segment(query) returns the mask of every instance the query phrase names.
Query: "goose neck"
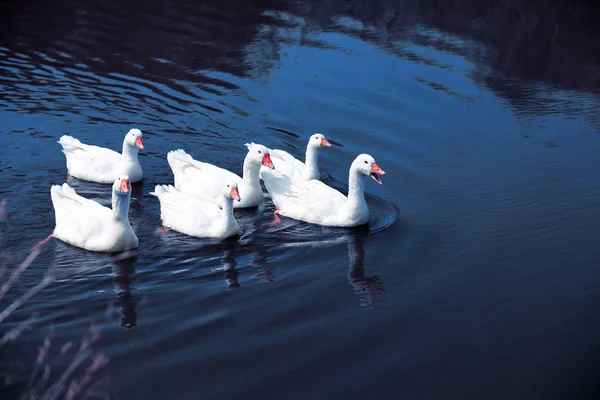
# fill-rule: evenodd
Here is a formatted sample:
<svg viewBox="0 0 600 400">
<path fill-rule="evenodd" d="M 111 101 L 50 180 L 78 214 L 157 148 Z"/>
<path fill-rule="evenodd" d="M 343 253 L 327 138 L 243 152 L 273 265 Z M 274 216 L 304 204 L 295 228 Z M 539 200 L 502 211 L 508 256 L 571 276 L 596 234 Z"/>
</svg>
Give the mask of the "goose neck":
<svg viewBox="0 0 600 400">
<path fill-rule="evenodd" d="M 117 194 L 113 192 L 112 199 L 112 205 L 113 215 L 115 220 L 128 221 L 128 215 L 130 200 L 130 194 L 122 196 Z"/>
<path fill-rule="evenodd" d="M 122 149 L 122 159 L 126 161 L 130 161 L 133 162 L 137 160 L 139 149 L 137 146 L 133 146 L 129 145 L 126 141 L 124 141 Z"/>
<path fill-rule="evenodd" d="M 318 159 L 318 149 L 310 146 L 307 146 L 305 157 L 304 177 L 306 180 L 317 179 L 319 178 Z"/>
</svg>

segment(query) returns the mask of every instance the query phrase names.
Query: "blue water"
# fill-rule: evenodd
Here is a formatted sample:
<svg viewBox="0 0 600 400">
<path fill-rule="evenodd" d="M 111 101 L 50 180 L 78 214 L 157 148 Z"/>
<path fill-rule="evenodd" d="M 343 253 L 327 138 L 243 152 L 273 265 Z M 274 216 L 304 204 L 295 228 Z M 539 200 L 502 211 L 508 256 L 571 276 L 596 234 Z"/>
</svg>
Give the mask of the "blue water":
<svg viewBox="0 0 600 400">
<path fill-rule="evenodd" d="M 85 142 L 119 150 L 125 133 L 133 126 L 143 130 L 145 148 L 140 157 L 146 178 L 133 189 L 129 218 L 141 242 L 135 256 L 122 259 L 86 252 L 52 239 L 6 298 L 14 299 L 52 269 L 58 278 L 0 325 L 0 335 L 35 313 L 40 314 L 31 330 L 0 348 L 0 372 L 27 380 L 43 338 L 52 337 L 54 348 L 81 337 L 93 321 L 102 331 L 94 350 L 110 357 L 93 390 L 121 399 L 324 398 L 580 398 L 596 389 L 600 300 L 600 57 L 595 7 L 582 2 L 507 1 L 476 5 L 466 1 L 341 2 L 335 1 L 185 2 L 130 1 L 120 4 L 104 0 L 43 2 L 0 3 L 0 196 L 7 200 L 8 218 L 0 223 L 1 254 L 12 268 L 55 227 L 49 186 L 67 181 L 65 159 L 56 140 L 67 133 Z M 309 135 L 324 133 L 334 146 L 321 152 L 320 163 L 330 185 L 345 192 L 349 165 L 358 153 L 369 152 L 386 172 L 381 186 L 369 180 L 366 189 L 372 217 L 368 227 L 353 229 L 324 228 L 287 219 L 270 228 L 274 204 L 235 213 L 245 230 L 240 238 L 217 243 L 172 232 L 160 233 L 159 201 L 148 193 L 157 185 L 174 182 L 165 153 L 181 147 L 195 157 L 240 174 L 247 141 L 285 150 L 302 159 Z M 70 179 L 79 194 L 109 205 L 108 186 Z M 18 399 L 25 385 L 18 380 L 0 390 Z M 68 357 L 53 363 L 54 375 L 68 366 Z"/>
</svg>

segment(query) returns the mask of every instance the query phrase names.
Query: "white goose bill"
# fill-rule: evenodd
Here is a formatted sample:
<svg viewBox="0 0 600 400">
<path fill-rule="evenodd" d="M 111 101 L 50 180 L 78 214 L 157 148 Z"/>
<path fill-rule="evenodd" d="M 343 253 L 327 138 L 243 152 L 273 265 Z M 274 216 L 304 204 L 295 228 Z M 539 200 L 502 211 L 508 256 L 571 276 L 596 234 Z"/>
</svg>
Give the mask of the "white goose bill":
<svg viewBox="0 0 600 400">
<path fill-rule="evenodd" d="M 371 174 L 370 172 L 370 177 L 379 184 L 382 184 L 382 182 L 378 174 L 372 172 Z"/>
</svg>

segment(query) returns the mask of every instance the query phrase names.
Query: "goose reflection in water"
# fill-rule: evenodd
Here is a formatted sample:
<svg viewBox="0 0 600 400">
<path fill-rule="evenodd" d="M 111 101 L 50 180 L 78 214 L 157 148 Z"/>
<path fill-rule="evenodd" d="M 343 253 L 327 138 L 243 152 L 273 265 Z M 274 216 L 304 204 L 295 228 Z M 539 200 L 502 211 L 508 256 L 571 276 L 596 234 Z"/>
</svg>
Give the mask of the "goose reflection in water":
<svg viewBox="0 0 600 400">
<path fill-rule="evenodd" d="M 120 308 L 121 318 L 121 326 L 125 328 L 134 328 L 137 324 L 137 313 L 135 309 L 137 302 L 132 293 L 131 278 L 135 271 L 135 265 L 137 261 L 137 251 L 130 251 L 116 256 L 112 258 L 113 264 L 114 285 L 117 299 L 113 302 L 114 306 Z"/>
<path fill-rule="evenodd" d="M 238 280 L 239 271 L 235 268 L 238 264 L 235 258 L 240 243 L 236 241 L 229 241 L 226 245 L 221 258 L 221 268 L 224 272 L 224 277 L 226 285 L 226 289 L 228 291 L 237 289 L 241 287 Z M 250 260 L 249 265 L 259 269 L 259 271 L 252 276 L 252 279 L 256 279 L 262 283 L 275 281 L 274 268 L 265 268 L 264 266 L 269 264 L 269 254 L 265 246 L 258 244 L 254 244 L 253 247 L 257 249 L 250 253 Z"/>
<path fill-rule="evenodd" d="M 251 258 L 250 265 L 258 269 L 258 271 L 251 277 L 263 283 L 273 282 L 276 278 L 274 273 L 276 268 L 269 266 L 269 257 L 270 255 L 265 245 L 257 245 L 257 250 L 251 254 Z"/>
<path fill-rule="evenodd" d="M 236 210 L 235 216 L 238 222 L 243 228 L 243 233 L 240 241 L 236 241 L 234 249 L 237 249 L 240 245 L 251 248 L 250 257 L 250 266 L 257 268 L 257 272 L 252 275 L 252 279 L 255 279 L 262 283 L 271 282 L 275 281 L 274 268 L 269 266 L 269 254 L 265 245 L 254 237 L 256 233 L 260 232 L 264 229 L 265 211 L 265 203 L 264 201 L 256 207 L 240 210 Z"/>
<path fill-rule="evenodd" d="M 356 294 L 360 297 L 361 301 L 360 305 L 369 309 L 373 308 L 376 303 L 383 301 L 383 293 L 385 290 L 378 275 L 368 276 L 365 275 L 364 261 L 365 255 L 363 240 L 367 233 L 363 231 L 357 231 L 346 236 L 346 241 L 348 250 L 349 262 L 349 270 L 347 275 L 348 281 L 353 288 Z"/>
<path fill-rule="evenodd" d="M 54 251 L 53 266 L 56 272 L 56 282 L 63 283 L 77 282 L 78 287 L 86 285 L 92 287 L 98 283 L 98 277 L 106 277 L 105 270 L 108 266 L 112 269 L 113 283 L 116 297 L 108 307 L 106 313 L 107 319 L 112 320 L 114 309 L 118 307 L 121 315 L 120 326 L 128 329 L 137 326 L 137 314 L 136 310 L 137 302 L 133 293 L 131 278 L 135 271 L 135 265 L 138 260 L 138 250 L 133 250 L 111 255 L 94 253 L 59 242 L 57 242 Z M 54 290 L 65 290 L 65 288 L 58 287 Z M 95 292 L 90 289 L 90 293 Z"/>
<path fill-rule="evenodd" d="M 232 242 L 224 251 L 224 255 L 221 259 L 222 267 L 224 271 L 224 278 L 226 283 L 226 287 L 228 291 L 233 290 L 240 288 L 240 285 L 238 281 L 238 276 L 239 272 L 236 269 L 237 261 L 234 259 L 237 246 L 236 242 Z"/>
<path fill-rule="evenodd" d="M 359 228 L 355 230 L 349 230 L 337 238 L 316 242 L 287 243 L 285 247 L 316 246 L 333 246 L 343 243 L 347 245 L 349 261 L 349 269 L 347 275 L 348 282 L 354 288 L 354 292 L 361 298 L 360 305 L 370 309 L 377 303 L 383 301 L 383 294 L 385 290 L 378 275 L 369 276 L 365 274 L 364 262 L 365 254 L 363 241 L 368 234 L 368 228 Z M 221 263 L 227 290 L 232 290 L 240 288 L 238 280 L 239 271 L 235 268 L 238 264 L 235 258 L 239 245 L 238 241 L 230 241 L 226 245 L 221 258 Z M 266 246 L 255 243 L 253 245 L 256 250 L 250 254 L 250 265 L 260 270 L 251 277 L 262 283 L 266 283 L 275 281 L 274 267 L 269 267 L 269 253 Z"/>
<path fill-rule="evenodd" d="M 349 267 L 347 277 L 349 284 L 353 287 L 355 294 L 359 296 L 360 300 L 360 306 L 371 310 L 376 304 L 384 301 L 383 295 L 385 291 L 379 275 L 374 275 L 370 276 L 365 274 L 365 259 L 364 240 L 371 232 L 368 226 L 362 226 L 357 228 L 347 229 L 339 229 L 323 228 L 322 235 L 323 239 L 317 241 L 299 242 L 289 242 L 282 245 L 285 247 L 329 247 L 346 244 L 348 253 L 349 263 Z"/>
</svg>

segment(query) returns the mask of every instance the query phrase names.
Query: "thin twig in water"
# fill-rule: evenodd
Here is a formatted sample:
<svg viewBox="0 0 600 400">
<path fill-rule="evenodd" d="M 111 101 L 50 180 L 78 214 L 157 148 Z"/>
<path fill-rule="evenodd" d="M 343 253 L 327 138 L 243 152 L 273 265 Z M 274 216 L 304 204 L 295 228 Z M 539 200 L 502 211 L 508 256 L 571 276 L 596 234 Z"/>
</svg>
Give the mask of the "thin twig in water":
<svg viewBox="0 0 600 400">
<path fill-rule="evenodd" d="M 103 354 L 99 354 L 94 357 L 91 365 L 86 369 L 85 374 L 80 380 L 80 382 L 72 381 L 70 386 L 67 391 L 67 395 L 66 400 L 72 400 L 80 393 L 82 389 L 91 382 L 92 375 L 107 364 L 109 360 L 108 357 Z"/>
<path fill-rule="evenodd" d="M 99 338 L 99 330 L 93 326 L 90 329 L 90 335 L 86 334 L 82 339 L 80 347 L 71 363 L 61 376 L 46 392 L 40 399 L 43 400 L 55 400 L 64 390 L 66 381 L 81 364 L 92 354 L 92 350 L 90 350 L 90 346 L 96 342 Z"/>
<path fill-rule="evenodd" d="M 62 346 L 58 355 L 52 360 L 47 360 L 51 344 L 51 338 L 47 337 L 40 348 L 36 363 L 28 380 L 21 398 L 23 400 L 54 400 L 59 399 L 73 400 L 77 397 L 82 395 L 87 398 L 94 394 L 93 390 L 95 381 L 95 376 L 110 360 L 103 354 L 99 354 L 93 357 L 87 368 L 83 367 L 84 363 L 95 353 L 91 347 L 99 338 L 99 330 L 92 325 L 89 333 L 83 336 L 80 346 L 67 368 L 53 384 L 48 387 L 49 380 L 51 376 L 51 364 L 60 361 L 73 346 L 73 342 L 67 342 Z M 12 272 L 6 281 L 1 283 L 13 258 L 4 255 L 0 260 L 0 302 L 38 256 L 51 235 L 33 248 L 28 255 Z M 29 289 L 16 300 L 0 312 L 0 323 L 7 319 L 10 315 L 48 285 L 56 280 L 55 268 L 48 268 L 41 282 Z M 29 329 L 39 318 L 39 312 L 35 314 L 5 333 L 0 339 L 0 348 L 10 341 L 16 340 L 25 330 Z M 6 206 L 6 200 L 1 200 L 0 205 L 0 222 L 7 217 Z M 135 253 L 129 252 L 120 257 L 125 258 L 136 255 Z M 83 371 L 79 376 L 75 376 L 77 370 Z"/>
<path fill-rule="evenodd" d="M 23 331 L 31 327 L 32 323 L 39 318 L 39 314 L 35 312 L 35 314 L 26 320 L 22 322 L 16 327 L 6 333 L 0 340 L 0 348 L 9 341 L 13 341 L 17 339 Z"/>
<path fill-rule="evenodd" d="M 26 259 L 16 268 L 11 276 L 7 281 L 0 289 L 0 300 L 1 300 L 21 274 L 22 272 L 26 270 L 40 253 L 40 249 L 37 248 L 32 250 Z"/>
<path fill-rule="evenodd" d="M 44 388 L 46 385 L 50 376 L 51 370 L 50 368 L 47 364 L 44 368 L 44 372 L 42 378 L 36 387 L 40 389 Z M 37 399 L 38 397 L 34 395 L 29 396 L 33 399 Z M 38 392 L 36 390 L 34 393 Z"/>
<path fill-rule="evenodd" d="M 78 352 L 69 366 L 63 373 L 60 377 L 46 392 L 41 398 L 41 400 L 53 400 L 57 398 L 63 390 L 66 382 L 69 377 L 75 370 L 78 367 L 91 355 L 92 351 L 88 349 L 85 349 Z"/>
<path fill-rule="evenodd" d="M 38 374 L 39 369 L 42 367 L 42 364 L 46 357 L 48 353 L 51 343 L 51 338 L 47 337 L 44 341 L 42 346 L 38 348 L 38 356 L 33 370 L 31 374 L 25 389 L 23 398 L 25 398 L 26 394 L 31 392 L 31 388 Z"/>
<path fill-rule="evenodd" d="M 37 293 L 44 288 L 55 279 L 51 277 L 46 277 L 39 283 L 30 289 L 18 299 L 16 300 L 1 313 L 0 314 L 0 323 L 19 307 L 27 301 Z"/>
</svg>

